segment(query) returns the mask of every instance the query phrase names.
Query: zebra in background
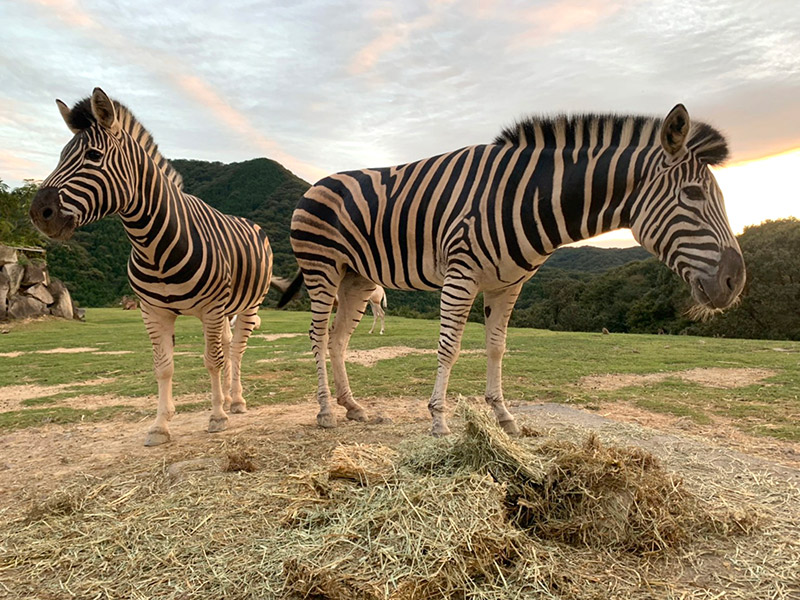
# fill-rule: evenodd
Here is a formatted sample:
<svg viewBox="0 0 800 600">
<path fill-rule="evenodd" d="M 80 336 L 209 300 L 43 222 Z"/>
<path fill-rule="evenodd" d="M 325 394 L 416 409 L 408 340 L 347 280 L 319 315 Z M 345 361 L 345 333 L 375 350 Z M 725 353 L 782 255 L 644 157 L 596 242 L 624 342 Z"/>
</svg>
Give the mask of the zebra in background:
<svg viewBox="0 0 800 600">
<path fill-rule="evenodd" d="M 385 309 L 387 305 L 386 293 L 383 287 L 377 286 L 375 290 L 368 299 L 368 303 L 372 310 L 373 316 L 373 323 L 368 333 L 372 335 L 378 318 L 381 322 L 381 326 L 379 334 L 383 335 L 385 331 Z"/>
<path fill-rule="evenodd" d="M 124 105 L 112 100 L 97 87 L 91 97 L 78 102 L 72 109 L 57 99 L 59 111 L 74 137 L 64 147 L 56 170 L 45 179 L 29 209 L 33 223 L 50 238 L 67 240 L 76 228 L 118 212 L 132 247 L 128 265 L 129 282 L 139 299 L 143 319 L 153 346 L 155 372 L 159 393 L 157 417 L 148 432 L 145 445 L 158 445 L 171 440 L 168 423 L 175 411 L 172 395 L 174 326 L 177 315 L 192 315 L 202 320 L 205 340 L 204 361 L 212 382 L 212 411 L 207 431 L 216 432 L 227 429 L 227 412 L 244 413 L 247 407 L 242 394 L 240 367 L 247 341 L 257 321 L 257 310 L 270 286 L 273 256 L 266 234 L 259 226 L 243 218 L 225 215 L 182 190 L 182 177 L 159 152 L 151 135 Z M 228 319 L 237 316 L 232 333 Z"/>
<path fill-rule="evenodd" d="M 684 106 L 679 104 L 663 120 L 633 116 L 595 115 L 528 118 L 504 130 L 491 144 L 477 145 L 403 165 L 338 173 L 322 179 L 306 193 L 293 213 L 290 239 L 311 299 L 312 323 L 310 334 L 318 375 L 319 426 L 335 427 L 325 366 L 326 350 L 330 349 L 337 402 L 346 408 L 348 419 L 365 420 L 363 408 L 353 399 L 345 368 L 345 354 L 349 339 L 376 284 L 399 290 L 441 290 L 441 317 L 437 376 L 429 404 L 435 436 L 450 433 L 445 418 L 445 396 L 451 369 L 458 356 L 463 330 L 476 295 L 483 291 L 487 361 L 486 399 L 504 430 L 514 435 L 519 429 L 504 403 L 501 381 L 501 363 L 505 348 L 507 323 L 522 286 L 559 246 L 620 228 L 631 228 L 635 239 L 688 283 L 700 317 L 732 305 L 745 283 L 744 261 L 724 210 L 722 194 L 709 168 L 727 159 L 727 145 L 723 135 L 704 123 L 692 123 Z M 328 344 L 328 316 L 337 293 L 340 304 Z M 282 298 L 286 302 L 300 285 L 299 277 Z"/>
</svg>

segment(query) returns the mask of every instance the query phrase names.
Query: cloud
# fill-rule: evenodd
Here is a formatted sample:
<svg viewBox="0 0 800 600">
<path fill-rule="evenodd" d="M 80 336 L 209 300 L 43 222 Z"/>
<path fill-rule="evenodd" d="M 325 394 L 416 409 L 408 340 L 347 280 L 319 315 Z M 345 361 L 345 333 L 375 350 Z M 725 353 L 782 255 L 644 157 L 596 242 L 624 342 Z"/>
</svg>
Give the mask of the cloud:
<svg viewBox="0 0 800 600">
<path fill-rule="evenodd" d="M 228 102 L 207 82 L 193 73 L 186 63 L 173 56 L 136 43 L 116 29 L 100 22 L 81 8 L 75 0 L 28 0 L 32 3 L 46 9 L 47 13 L 106 47 L 158 75 L 164 83 L 176 87 L 187 97 L 202 105 L 220 121 L 237 132 L 243 140 L 302 176 L 316 178 L 324 171 L 297 159 L 282 150 L 277 143 L 260 133 L 243 113 L 237 110 Z"/>
</svg>

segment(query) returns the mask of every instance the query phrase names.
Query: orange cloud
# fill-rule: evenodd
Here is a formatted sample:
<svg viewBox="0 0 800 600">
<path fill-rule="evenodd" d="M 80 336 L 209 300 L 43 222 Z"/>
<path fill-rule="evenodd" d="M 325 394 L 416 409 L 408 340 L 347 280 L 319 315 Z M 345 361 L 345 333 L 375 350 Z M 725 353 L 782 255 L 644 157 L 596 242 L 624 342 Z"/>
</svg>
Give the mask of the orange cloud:
<svg viewBox="0 0 800 600">
<path fill-rule="evenodd" d="M 431 28 L 439 21 L 443 9 L 454 2 L 454 0 L 429 0 L 428 12 L 408 22 L 397 21 L 390 7 L 384 6 L 377 9 L 371 14 L 380 33 L 360 50 L 351 60 L 348 71 L 353 75 L 360 75 L 372 70 L 382 56 L 390 52 L 396 47 L 406 41 L 413 33 Z"/>
</svg>

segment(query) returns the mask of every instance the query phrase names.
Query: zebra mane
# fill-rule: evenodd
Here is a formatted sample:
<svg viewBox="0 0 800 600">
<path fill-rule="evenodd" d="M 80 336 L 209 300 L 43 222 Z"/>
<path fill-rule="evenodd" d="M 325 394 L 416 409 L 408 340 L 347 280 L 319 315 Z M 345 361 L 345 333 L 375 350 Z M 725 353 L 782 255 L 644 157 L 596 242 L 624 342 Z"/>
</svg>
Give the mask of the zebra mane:
<svg viewBox="0 0 800 600">
<path fill-rule="evenodd" d="M 552 117 L 541 117 L 535 116 L 524 118 L 505 128 L 501 132 L 494 140 L 495 144 L 533 145 L 537 135 L 543 135 L 545 139 L 555 139 L 556 133 L 563 134 L 569 138 L 581 124 L 585 128 L 596 123 L 605 131 L 610 128 L 614 135 L 619 136 L 624 127 L 629 127 L 635 138 L 646 126 L 651 125 L 651 143 L 658 144 L 662 119 L 652 117 L 609 114 L 589 114 L 567 115 L 562 114 Z M 699 160 L 709 165 L 720 165 L 728 159 L 729 153 L 726 139 L 719 131 L 706 123 L 693 121 L 687 142 L 687 148 Z"/>
<path fill-rule="evenodd" d="M 156 164 L 170 181 L 180 189 L 182 189 L 183 183 L 182 176 L 178 172 L 160 152 L 152 134 L 141 124 L 127 107 L 116 100 L 113 100 L 116 115 L 122 130 L 126 131 L 153 159 Z M 91 108 L 91 98 L 86 98 L 76 103 L 69 114 L 69 125 L 74 130 L 82 130 L 89 129 L 97 122 Z"/>
</svg>

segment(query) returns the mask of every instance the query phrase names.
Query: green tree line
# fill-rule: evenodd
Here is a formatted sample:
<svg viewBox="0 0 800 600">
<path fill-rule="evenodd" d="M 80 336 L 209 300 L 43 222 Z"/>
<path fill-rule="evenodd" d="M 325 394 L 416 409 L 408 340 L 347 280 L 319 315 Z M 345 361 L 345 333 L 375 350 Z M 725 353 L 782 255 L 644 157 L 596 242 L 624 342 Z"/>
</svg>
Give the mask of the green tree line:
<svg viewBox="0 0 800 600">
<path fill-rule="evenodd" d="M 739 237 L 748 272 L 746 290 L 739 305 L 705 323 L 692 322 L 685 314 L 692 303 L 687 285 L 642 248 L 606 249 L 588 247 L 559 249 L 524 287 L 511 318 L 511 326 L 570 331 L 599 331 L 604 328 L 612 332 L 684 334 L 800 340 L 800 242 L 800 221 L 786 218 L 747 228 Z M 83 306 L 110 306 L 130 291 L 127 281 L 126 268 L 130 247 L 119 219 L 113 216 L 79 229 L 67 243 L 45 241 L 31 226 L 26 213 L 37 187 L 30 182 L 12 191 L 0 181 L 0 243 L 12 245 L 45 245 L 51 274 L 65 282 L 74 296 Z M 293 276 L 297 268 L 289 242 L 289 228 L 292 210 L 309 185 L 272 160 L 259 159 L 231 164 L 186 160 L 171 161 L 184 177 L 184 189 L 226 213 L 244 216 L 257 222 L 267 231 L 273 248 L 276 275 Z M 439 293 L 388 290 L 389 314 L 422 318 L 439 318 Z M 482 297 L 478 297 L 470 317 L 472 321 L 483 321 Z M 270 306 L 278 299 L 271 294 L 267 299 Z M 295 307 L 307 307 L 307 301 L 300 300 Z"/>
</svg>

